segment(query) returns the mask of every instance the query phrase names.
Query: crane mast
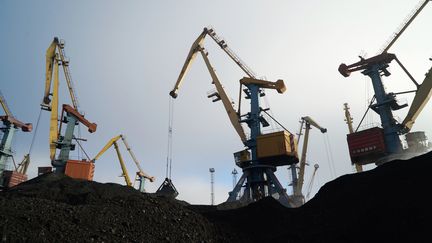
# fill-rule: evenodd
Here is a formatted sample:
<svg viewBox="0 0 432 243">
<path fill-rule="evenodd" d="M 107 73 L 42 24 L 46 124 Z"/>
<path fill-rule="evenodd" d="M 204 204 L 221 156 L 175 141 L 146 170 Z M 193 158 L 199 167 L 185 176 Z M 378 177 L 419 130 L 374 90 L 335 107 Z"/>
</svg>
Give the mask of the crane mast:
<svg viewBox="0 0 432 243">
<path fill-rule="evenodd" d="M 304 135 L 303 142 L 302 152 L 299 165 L 298 178 L 293 181 L 293 189 L 294 198 L 299 202 L 297 203 L 303 204 L 304 202 L 304 197 L 302 193 L 303 186 L 304 180 L 304 176 L 306 164 L 306 158 L 308 146 L 309 138 L 309 133 L 312 126 L 318 129 L 322 133 L 326 133 L 327 129 L 322 127 L 316 123 L 313 119 L 308 116 L 306 116 L 301 118 L 301 123 L 300 134 L 303 127 L 304 126 L 305 127 L 305 131 Z"/>
</svg>

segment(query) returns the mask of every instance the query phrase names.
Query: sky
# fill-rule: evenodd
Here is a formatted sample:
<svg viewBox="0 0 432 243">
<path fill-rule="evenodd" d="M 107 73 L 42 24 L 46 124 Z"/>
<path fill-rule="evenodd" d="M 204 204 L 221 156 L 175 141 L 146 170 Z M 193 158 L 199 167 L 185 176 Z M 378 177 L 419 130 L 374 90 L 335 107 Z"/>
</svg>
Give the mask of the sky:
<svg viewBox="0 0 432 243">
<path fill-rule="evenodd" d="M 329 1 L 245 1 L 107 1 L 48 1 L 0 0 L 0 88 L 13 114 L 19 119 L 36 127 L 44 88 L 45 52 L 55 36 L 65 40 L 65 51 L 70 61 L 70 68 L 80 107 L 86 118 L 98 125 L 96 133 L 90 134 L 81 126 L 81 136 L 88 140 L 82 144 L 92 159 L 113 136 L 124 134 L 145 171 L 156 178 L 155 183 L 146 182 L 146 191 L 154 193 L 164 180 L 168 139 L 169 92 L 173 87 L 191 45 L 206 26 L 211 26 L 258 76 L 271 80 L 283 79 L 288 90 L 282 95 L 271 89 L 266 91 L 266 99 L 273 115 L 281 124 L 293 133 L 299 133 L 299 121 L 302 116 L 309 116 L 328 131 L 325 135 L 313 128 L 310 133 L 304 186 L 310 183 L 314 164 L 320 164 L 313 182 L 311 197 L 326 183 L 340 176 L 355 172 L 350 161 L 346 140 L 348 129 L 344 119 L 343 103 L 349 103 L 356 127 L 365 111 L 368 101 L 373 93 L 370 80 L 358 72 L 346 79 L 337 72 L 340 63 L 350 64 L 359 61 L 358 55 L 369 57 L 375 55 L 419 2 L 399 0 Z M 213 103 L 205 95 L 213 88 L 210 76 L 201 57 L 197 57 L 188 73 L 174 103 L 172 180 L 180 194 L 177 198 L 195 204 L 210 204 L 210 179 L 209 168 L 215 168 L 215 203 L 225 202 L 233 186 L 231 172 L 235 167 L 233 153 L 243 149 L 243 145 L 230 123 L 221 103 Z M 429 25 L 432 21 L 432 6 L 428 5 L 388 52 L 395 53 L 420 84 L 431 66 L 432 48 L 430 42 Z M 17 132 L 13 146 L 17 162 L 28 152 L 33 136 L 32 159 L 28 173 L 30 178 L 37 176 L 37 166 L 50 166 L 48 145 L 49 113 L 42 112 L 39 124 L 32 133 Z M 205 45 L 212 63 L 228 94 L 237 101 L 239 80 L 245 75 L 211 39 L 207 38 Z M 112 147 L 96 163 L 94 181 L 124 184 L 116 154 Z M 383 80 L 389 93 L 411 90 L 415 87 L 396 64 L 392 63 L 389 69 L 393 75 Z M 431 137 L 432 104 L 428 104 L 414 125 L 413 131 L 424 131 Z M 276 174 L 289 193 L 289 172 L 286 167 L 278 167 Z M 71 103 L 64 78 L 61 72 L 60 89 L 60 103 Z M 120 145 L 131 177 L 135 174 L 136 169 L 125 148 Z M 378 116 L 371 114 L 364 121 L 368 124 L 379 123 Z M 404 109 L 395 113 L 402 121 L 408 110 Z M 413 94 L 398 97 L 410 104 Z M 375 165 L 368 165 L 365 170 L 373 169 Z"/>
</svg>

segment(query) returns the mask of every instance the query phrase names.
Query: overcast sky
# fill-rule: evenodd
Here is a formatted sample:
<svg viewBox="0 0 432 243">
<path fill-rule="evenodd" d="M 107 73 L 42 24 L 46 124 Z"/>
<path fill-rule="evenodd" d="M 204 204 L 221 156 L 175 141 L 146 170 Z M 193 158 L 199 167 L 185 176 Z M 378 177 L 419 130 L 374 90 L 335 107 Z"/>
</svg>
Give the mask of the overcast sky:
<svg viewBox="0 0 432 243">
<path fill-rule="evenodd" d="M 12 111 L 19 120 L 36 124 L 44 89 L 45 51 L 55 36 L 65 40 L 65 51 L 70 60 L 70 67 L 80 106 L 87 119 L 98 124 L 97 133 L 91 134 L 81 127 L 82 136 L 89 140 L 83 144 L 90 157 L 94 157 L 109 139 L 119 134 L 125 134 L 133 150 L 146 172 L 157 177 L 155 182 L 146 184 L 147 191 L 154 192 L 165 178 L 165 166 L 167 154 L 168 108 L 169 95 L 192 43 L 206 26 L 212 26 L 236 53 L 260 76 L 272 80 L 283 79 L 288 89 L 283 95 L 268 89 L 266 98 L 276 119 L 293 133 L 298 133 L 300 116 L 309 116 L 329 131 L 324 136 L 316 129 L 311 129 L 305 185 L 309 183 L 314 163 L 320 164 L 312 190 L 312 196 L 327 182 L 345 174 L 353 173 L 346 144 L 347 125 L 344 121 L 343 103 L 349 102 L 356 127 L 366 109 L 366 104 L 373 93 L 370 80 L 360 73 L 354 73 L 348 78 L 343 77 L 336 71 L 341 62 L 350 64 L 359 60 L 358 55 L 374 56 L 419 2 L 402 0 L 259 1 L 44 1 L 0 0 L 0 87 Z M 212 88 L 210 75 L 199 55 L 186 77 L 175 102 L 174 119 L 172 180 L 180 193 L 178 198 L 193 203 L 210 204 L 210 167 L 215 168 L 215 190 L 216 204 L 225 201 L 232 187 L 233 153 L 243 148 L 241 141 L 230 123 L 221 103 L 212 103 L 205 95 Z M 430 26 L 432 22 L 432 6 L 427 6 L 389 52 L 396 54 L 418 82 L 422 82 L 432 63 L 428 58 L 432 57 Z M 212 62 L 228 94 L 236 101 L 238 93 L 238 81 L 245 75 L 209 37 L 205 44 Z M 35 139 L 29 173 L 30 178 L 36 176 L 38 166 L 50 166 L 48 144 L 49 113 L 43 111 Z M 124 183 L 114 149 L 110 149 L 96 163 L 95 181 Z M 396 92 L 415 89 L 410 81 L 393 62 L 390 68 L 392 75 L 384 80 L 388 91 Z M 34 132 L 30 134 L 18 132 L 14 143 L 15 157 L 18 161 L 28 151 Z M 428 104 L 414 126 L 413 131 L 423 130 L 431 137 L 432 105 Z M 60 90 L 60 103 L 71 103 L 61 72 Z M 279 167 L 276 175 L 285 187 L 289 182 L 289 174 L 286 167 Z M 131 177 L 136 170 L 125 149 L 121 146 Z M 368 123 L 379 122 L 378 116 L 374 115 L 367 118 Z M 408 109 L 395 113 L 402 121 Z M 411 103 L 412 94 L 399 97 Z"/>
</svg>

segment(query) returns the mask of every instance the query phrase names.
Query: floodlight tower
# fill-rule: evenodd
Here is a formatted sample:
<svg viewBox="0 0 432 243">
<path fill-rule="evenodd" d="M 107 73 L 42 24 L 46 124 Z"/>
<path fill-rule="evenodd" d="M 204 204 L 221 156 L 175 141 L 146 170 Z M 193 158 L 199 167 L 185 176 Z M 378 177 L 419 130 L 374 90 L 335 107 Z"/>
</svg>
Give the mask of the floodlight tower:
<svg viewBox="0 0 432 243">
<path fill-rule="evenodd" d="M 236 186 L 237 182 L 237 175 L 238 173 L 236 169 L 234 168 L 232 172 L 231 173 L 233 176 L 233 188 Z"/>
<path fill-rule="evenodd" d="M 215 169 L 213 168 L 211 168 L 209 169 L 211 181 L 211 205 L 214 205 L 214 175 Z"/>
</svg>

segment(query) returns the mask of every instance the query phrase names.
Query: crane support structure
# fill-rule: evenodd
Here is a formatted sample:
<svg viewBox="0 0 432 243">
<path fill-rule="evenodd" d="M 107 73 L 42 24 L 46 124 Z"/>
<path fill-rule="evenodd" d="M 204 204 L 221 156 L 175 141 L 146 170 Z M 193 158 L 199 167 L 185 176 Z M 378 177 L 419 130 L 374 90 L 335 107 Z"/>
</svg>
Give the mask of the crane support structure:
<svg viewBox="0 0 432 243">
<path fill-rule="evenodd" d="M 144 187 L 145 179 L 151 180 L 149 181 L 154 183 L 155 177 L 149 175 L 145 173 L 142 169 L 138 160 L 137 160 L 130 147 L 126 140 L 125 136 L 123 135 L 119 135 L 115 137 L 114 137 L 110 140 L 108 142 L 101 150 L 92 160 L 92 162 L 94 162 L 99 159 L 101 155 L 105 153 L 112 145 L 115 149 L 117 154 L 122 171 L 122 177 L 124 177 L 126 185 L 129 186 L 133 187 L 133 183 L 132 183 L 128 172 L 122 156 L 120 152 L 119 147 L 117 142 L 120 138 L 122 140 L 126 148 L 133 160 L 138 169 L 137 175 L 139 183 L 139 191 L 144 192 Z"/>
<path fill-rule="evenodd" d="M 295 140 L 289 132 L 274 134 L 264 138 L 261 132 L 261 125 L 266 126 L 268 125 L 261 113 L 264 110 L 260 107 L 259 98 L 264 95 L 264 89 L 275 89 L 279 93 L 284 93 L 286 89 L 284 82 L 280 80 L 273 82 L 257 79 L 254 74 L 227 45 L 225 41 L 218 37 L 213 29 L 209 28 L 204 28 L 204 30 L 193 43 L 175 84 L 173 89 L 169 93 L 171 97 L 178 98 L 178 91 L 191 64 L 196 57 L 197 53 L 200 52 L 203 58 L 207 68 L 212 78 L 212 83 L 216 88 L 216 92 L 207 95 L 215 101 L 221 100 L 232 124 L 246 149 L 242 151 L 235 153 L 236 164 L 243 169 L 243 174 L 229 196 L 227 202 L 241 201 L 246 202 L 256 201 L 266 196 L 275 195 L 279 195 L 279 201 L 288 206 L 292 205 L 286 191 L 281 185 L 274 174 L 277 166 L 296 163 L 298 162 L 297 150 L 297 145 Z M 203 45 L 206 35 L 210 35 L 213 39 L 245 73 L 248 75 L 240 80 L 240 90 L 246 92 L 246 99 L 250 99 L 250 112 L 243 115 L 240 114 L 241 91 L 239 96 L 239 104 L 238 111 L 235 110 L 234 103 L 228 97 L 217 75 L 208 58 L 208 54 Z M 281 146 L 286 149 L 285 154 L 268 154 L 266 150 L 282 144 L 272 146 L 268 144 L 269 140 L 275 141 L 275 137 L 284 144 Z M 250 130 L 250 138 L 247 137 L 241 123 L 246 123 Z M 262 146 L 257 146 L 260 142 Z M 242 89 L 243 84 L 246 88 Z"/>
<path fill-rule="evenodd" d="M 410 18 L 388 43 L 381 53 L 373 57 L 365 59 L 363 57 L 359 62 L 349 65 L 343 63 L 339 66 L 338 70 L 344 77 L 348 77 L 351 72 L 360 71 L 371 79 L 374 91 L 374 95 L 375 103 L 368 106 L 380 116 L 381 122 L 382 130 L 368 131 L 375 134 L 376 139 L 372 139 L 366 144 L 361 141 L 363 136 L 369 136 L 356 133 L 348 135 L 348 142 L 350 149 L 350 153 L 352 162 L 363 164 L 374 163 L 378 165 L 393 159 L 406 156 L 400 137 L 410 131 L 416 119 L 430 98 L 431 95 L 432 85 L 430 70 L 422 84 L 418 84 L 412 76 L 402 64 L 395 55 L 387 52 L 390 48 L 412 22 L 430 0 L 425 0 L 414 12 Z M 407 104 L 399 104 L 394 93 L 387 93 L 383 84 L 382 76 L 390 76 L 391 74 L 387 69 L 393 60 L 398 63 L 417 88 L 413 103 L 406 117 L 401 124 L 394 117 L 392 112 L 408 106 Z M 382 139 L 384 143 L 376 144 L 371 144 Z"/>
<path fill-rule="evenodd" d="M 303 125 L 305 126 L 305 133 L 303 142 L 302 153 L 299 165 L 298 178 L 296 182 L 295 179 L 293 183 L 294 189 L 294 197 L 301 197 L 304 203 L 304 197 L 302 193 L 303 186 L 304 180 L 304 175 L 306 163 L 306 158 L 308 146 L 309 138 L 309 132 L 312 126 L 320 130 L 322 134 L 323 133 L 327 133 L 327 129 L 322 127 L 316 123 L 313 119 L 308 116 L 306 116 L 301 118 L 302 123 L 301 130 Z"/>
<path fill-rule="evenodd" d="M 430 99 L 432 94 L 432 67 L 425 76 L 425 78 L 421 85 L 419 87 L 413 100 L 410 108 L 405 118 L 402 123 L 403 127 L 406 131 L 410 131 L 415 122 L 416 119 Z"/>
<path fill-rule="evenodd" d="M 0 120 L 3 124 L 5 126 L 0 128 L 3 133 L 0 143 L 0 187 L 3 186 L 4 178 L 4 172 L 8 165 L 8 159 L 13 156 L 12 145 L 13 140 L 16 130 L 20 129 L 24 132 L 32 132 L 32 123 L 24 123 L 15 118 L 9 108 L 7 104 L 6 100 L 0 91 L 0 104 L 4 111 L 6 115 L 0 116 Z"/>
<path fill-rule="evenodd" d="M 60 122 L 61 120 L 59 131 L 61 131 L 61 125 L 63 122 L 67 124 L 66 127 L 65 132 L 63 136 L 58 136 L 58 140 L 54 141 L 56 148 L 60 149 L 58 157 L 53 160 L 52 163 L 58 173 L 64 173 L 66 165 L 69 159 L 69 155 L 70 151 L 75 150 L 75 145 L 71 143 L 74 138 L 74 131 L 75 127 L 79 122 L 83 124 L 87 127 L 89 132 L 92 133 L 96 131 L 97 124 L 92 123 L 86 119 L 79 112 L 69 105 L 63 103 L 63 108 L 61 117 Z"/>
</svg>

